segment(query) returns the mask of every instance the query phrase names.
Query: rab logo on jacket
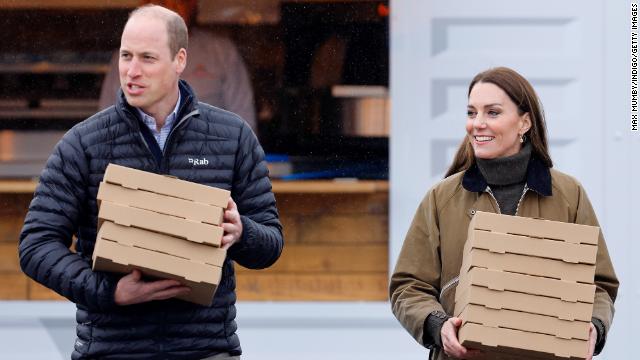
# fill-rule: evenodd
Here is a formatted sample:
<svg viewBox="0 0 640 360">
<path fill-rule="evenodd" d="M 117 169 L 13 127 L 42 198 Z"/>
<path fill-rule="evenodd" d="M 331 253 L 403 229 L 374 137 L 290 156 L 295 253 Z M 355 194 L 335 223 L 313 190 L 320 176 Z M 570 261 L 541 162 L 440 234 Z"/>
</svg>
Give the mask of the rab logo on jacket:
<svg viewBox="0 0 640 360">
<path fill-rule="evenodd" d="M 209 164 L 209 161 L 205 158 L 200 159 L 188 158 L 188 162 L 194 166 L 204 166 Z"/>
</svg>

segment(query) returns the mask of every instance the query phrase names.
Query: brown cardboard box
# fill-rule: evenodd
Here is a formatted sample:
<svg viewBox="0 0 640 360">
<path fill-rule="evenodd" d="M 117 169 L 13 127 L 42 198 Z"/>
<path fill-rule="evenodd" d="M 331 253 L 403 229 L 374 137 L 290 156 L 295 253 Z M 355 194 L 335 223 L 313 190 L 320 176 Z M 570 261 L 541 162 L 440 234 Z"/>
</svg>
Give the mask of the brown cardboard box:
<svg viewBox="0 0 640 360">
<path fill-rule="evenodd" d="M 497 232 L 474 229 L 470 227 L 467 241 L 465 244 L 465 253 L 474 248 L 488 250 L 495 253 L 509 253 L 527 255 L 559 260 L 571 263 L 596 264 L 597 246 L 570 243 L 562 241 L 551 240 L 518 235 L 506 234 Z"/>
<path fill-rule="evenodd" d="M 488 250 L 474 248 L 465 252 L 461 271 L 462 275 L 474 267 L 488 268 L 494 270 L 520 273 L 563 280 L 573 282 L 579 282 L 589 284 L 593 284 L 595 271 L 595 265 L 579 264 L 575 264 L 539 257 L 507 253 L 495 253 Z"/>
<path fill-rule="evenodd" d="M 493 290 L 505 290 L 530 294 L 535 295 L 539 295 L 556 298 L 570 302 L 576 302 L 593 303 L 595 294 L 595 285 L 572 282 L 528 275 L 494 270 L 476 267 L 461 275 L 459 286 L 463 287 L 473 285 L 486 287 Z"/>
<path fill-rule="evenodd" d="M 484 306 L 468 304 L 458 316 L 463 320 L 463 326 L 467 323 L 473 323 L 480 324 L 484 326 L 506 328 L 550 335 L 565 339 L 573 339 L 588 340 L 589 336 L 590 322 L 584 321 L 572 321 L 559 319 L 555 317 L 518 311 L 508 310 L 504 309 L 500 310 L 488 308 Z"/>
<path fill-rule="evenodd" d="M 458 334 L 460 342 L 465 347 L 487 351 L 487 359 L 493 359 L 490 353 L 495 352 L 511 353 L 519 356 L 515 358 L 521 359 L 524 356 L 533 356 L 542 359 L 561 359 L 572 360 L 585 359 L 588 351 L 588 341 L 576 339 L 564 339 L 554 336 L 543 334 L 503 328 L 491 327 L 472 323 L 468 323 L 463 327 L 461 327 Z"/>
<path fill-rule="evenodd" d="M 550 359 L 584 359 L 587 351 L 589 330 L 595 292 L 594 278 L 599 228 L 544 220 L 477 212 L 470 223 L 467 242 L 465 246 L 458 286 L 456 290 L 454 314 L 464 320 L 459 332 L 459 340 L 466 347 L 485 350 L 484 359 L 518 359 L 527 358 Z"/>
<path fill-rule="evenodd" d="M 474 285 L 470 286 L 459 284 L 455 294 L 455 306 L 454 315 L 458 316 L 467 304 L 474 304 L 483 306 L 494 309 L 505 309 L 539 314 L 551 316 L 566 320 L 577 320 L 587 322 L 591 320 L 593 305 L 589 303 L 563 301 L 559 299 L 545 296 L 539 296 L 517 292 L 492 290 L 484 287 Z"/>
<path fill-rule="evenodd" d="M 226 250 L 215 247 L 197 243 L 151 231 L 130 227 L 118 225 L 109 221 L 104 221 L 100 228 L 100 238 L 131 247 L 135 247 L 154 251 L 175 256 L 196 262 L 215 266 L 222 267 L 226 256 Z"/>
<path fill-rule="evenodd" d="M 109 183 L 118 185 L 135 190 L 143 190 L 207 204 L 223 208 L 226 208 L 230 197 L 229 191 L 195 183 L 182 180 L 175 178 L 134 169 L 114 164 L 109 164 L 105 172 L 103 181 Z"/>
<path fill-rule="evenodd" d="M 484 230 L 495 232 L 541 238 L 553 239 L 576 244 L 586 244 L 597 245 L 600 230 L 598 227 L 560 222 L 541 219 L 536 219 L 517 216 L 511 216 L 477 211 L 471 221 L 469 227 L 473 229 Z"/>
<path fill-rule="evenodd" d="M 93 256 L 93 270 L 123 273 L 128 273 L 135 268 L 140 270 L 147 276 L 164 279 L 174 279 L 191 288 L 191 292 L 177 298 L 207 306 L 211 305 L 217 286 L 220 281 L 222 272 L 221 267 L 201 263 L 155 251 L 125 245 L 105 239 L 99 231 Z"/>
<path fill-rule="evenodd" d="M 156 193 L 142 190 L 134 190 L 101 181 L 97 197 L 100 205 L 101 200 L 109 201 L 124 205 L 188 219 L 194 221 L 206 223 L 214 225 L 221 225 L 222 223 L 224 209 L 220 207 Z"/>
<path fill-rule="evenodd" d="M 218 226 L 197 222 L 155 212 L 121 205 L 107 201 L 102 201 L 100 207 L 98 217 L 100 222 L 98 226 L 99 228 L 102 221 L 107 220 L 123 226 L 130 226 L 154 231 L 200 243 L 218 247 L 221 245 L 221 241 L 223 234 L 223 228 Z"/>
</svg>

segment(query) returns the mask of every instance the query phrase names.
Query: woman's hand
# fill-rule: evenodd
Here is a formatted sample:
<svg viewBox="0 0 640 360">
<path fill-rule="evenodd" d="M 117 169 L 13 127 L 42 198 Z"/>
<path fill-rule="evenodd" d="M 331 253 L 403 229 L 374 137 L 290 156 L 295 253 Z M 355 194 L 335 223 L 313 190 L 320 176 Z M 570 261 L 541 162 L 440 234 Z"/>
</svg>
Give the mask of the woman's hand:
<svg viewBox="0 0 640 360">
<path fill-rule="evenodd" d="M 590 323 L 589 338 L 588 346 L 589 346 L 587 355 L 586 360 L 592 360 L 595 347 L 597 339 L 597 331 L 593 323 Z"/>
<path fill-rule="evenodd" d="M 458 330 L 462 323 L 462 319 L 455 317 L 451 317 L 443 325 L 441 329 L 441 339 L 444 351 L 447 356 L 462 359 L 472 359 L 481 354 L 481 351 L 472 349 L 468 349 L 464 347 L 459 343 L 457 333 L 458 335 Z"/>
</svg>

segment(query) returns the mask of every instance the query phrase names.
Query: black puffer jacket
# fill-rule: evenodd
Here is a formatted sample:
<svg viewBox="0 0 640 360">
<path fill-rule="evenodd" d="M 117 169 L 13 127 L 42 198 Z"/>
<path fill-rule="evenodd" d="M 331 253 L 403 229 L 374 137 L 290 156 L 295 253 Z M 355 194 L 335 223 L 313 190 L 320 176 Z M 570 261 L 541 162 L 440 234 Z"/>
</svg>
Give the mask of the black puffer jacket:
<svg viewBox="0 0 640 360">
<path fill-rule="evenodd" d="M 177 122 L 167 140 L 162 160 L 159 164 L 141 132 L 141 122 L 136 117 L 136 111 L 128 105 L 121 94 L 117 104 L 73 127 L 56 146 L 43 171 L 21 233 L 19 249 L 21 267 L 26 274 L 77 304 L 77 338 L 72 359 L 198 359 L 221 352 L 241 354 L 239 339 L 236 334 L 235 283 L 233 261 L 249 268 L 264 268 L 274 263 L 280 255 L 283 245 L 282 233 L 262 148 L 248 125 L 235 114 L 198 102 L 188 85 L 181 81 L 180 88 L 183 99 Z M 241 215 L 243 234 L 241 240 L 230 248 L 224 265 L 222 279 L 211 308 L 176 300 L 158 301 L 123 307 L 114 304 L 114 290 L 120 275 L 91 271 L 91 259 L 96 237 L 97 211 L 96 197 L 99 184 L 110 162 L 151 172 L 174 175 L 182 179 L 230 190 Z M 77 255 L 69 250 L 73 234 L 77 235 Z M 195 165 L 189 159 L 207 159 Z"/>
</svg>

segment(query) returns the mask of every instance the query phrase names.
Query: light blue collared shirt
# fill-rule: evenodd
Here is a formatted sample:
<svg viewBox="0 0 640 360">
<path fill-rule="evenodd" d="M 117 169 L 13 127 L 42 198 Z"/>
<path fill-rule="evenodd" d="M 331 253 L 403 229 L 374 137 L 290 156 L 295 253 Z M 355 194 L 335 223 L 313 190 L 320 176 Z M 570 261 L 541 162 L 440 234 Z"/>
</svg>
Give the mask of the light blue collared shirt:
<svg viewBox="0 0 640 360">
<path fill-rule="evenodd" d="M 181 95 L 179 91 L 179 96 L 175 107 L 173 111 L 165 120 L 164 124 L 160 130 L 161 131 L 157 131 L 157 125 L 155 119 L 138 108 L 136 108 L 141 116 L 142 120 L 148 127 L 159 145 L 160 149 L 164 149 L 165 142 L 170 132 L 177 117 L 181 100 Z"/>
</svg>

